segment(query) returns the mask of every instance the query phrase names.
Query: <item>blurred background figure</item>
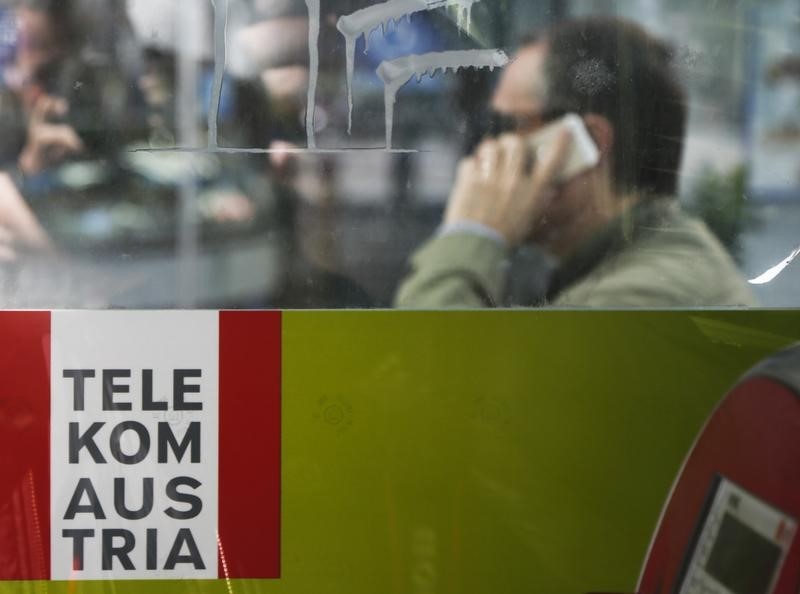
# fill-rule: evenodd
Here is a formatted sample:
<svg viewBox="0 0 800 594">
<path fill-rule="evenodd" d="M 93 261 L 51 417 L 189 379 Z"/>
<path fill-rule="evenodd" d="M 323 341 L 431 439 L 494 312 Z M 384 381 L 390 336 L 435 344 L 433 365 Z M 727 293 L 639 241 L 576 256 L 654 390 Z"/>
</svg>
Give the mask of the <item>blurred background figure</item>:
<svg viewBox="0 0 800 594">
<path fill-rule="evenodd" d="M 18 0 L 2 10 L 2 26 L 6 36 L 2 94 L 0 94 L 0 122 L 3 132 L 0 148 L 0 158 L 4 164 L 16 164 L 23 175 L 34 175 L 70 156 L 82 153 L 99 154 L 119 146 L 137 134 L 135 114 L 131 112 L 131 95 L 126 78 L 126 66 L 121 59 L 121 44 L 91 38 L 91 19 L 78 18 L 78 3 L 70 0 Z M 113 23 L 115 15 L 105 7 L 106 18 Z M 108 30 L 95 22 L 97 32 Z M 124 39 L 126 30 L 119 32 Z"/>
<path fill-rule="evenodd" d="M 5 304 L 17 306 L 119 306 L 164 307 L 199 304 L 262 305 L 278 284 L 282 267 L 274 195 L 267 182 L 263 158 L 243 153 L 240 158 L 218 153 L 193 153 L 206 146 L 213 94 L 217 93 L 218 104 L 214 120 L 220 142 L 237 148 L 260 147 L 269 139 L 268 101 L 261 83 L 227 76 L 217 85 L 214 65 L 211 4 L 191 3 L 109 2 L 102 0 L 21 0 L 3 8 L 4 70 L 0 118 L 3 166 L 10 181 L 3 201 L 32 216 L 14 218 L 37 221 L 36 241 L 20 238 L 19 244 L 47 246 L 47 257 L 27 258 L 5 268 Z M 56 246 L 59 260 L 53 263 L 49 247 Z M 20 250 L 9 248 L 8 258 L 14 260 Z"/>
<path fill-rule="evenodd" d="M 88 42 L 92 38 L 82 26 L 91 24 L 91 19 L 78 20 L 74 4 L 67 0 L 19 0 L 0 6 L 0 153 L 0 166 L 5 171 L 0 178 L 0 228 L 2 232 L 3 260 L 14 261 L 20 252 L 50 253 L 51 242 L 21 193 L 26 182 L 37 178 L 50 168 L 79 155 L 96 155 L 105 153 L 136 133 L 135 116 L 127 111 L 129 95 L 123 69 L 118 68 L 117 51 L 120 47 L 105 40 L 105 52 L 100 51 L 100 45 Z M 95 31 L 106 31 L 102 26 Z"/>
</svg>

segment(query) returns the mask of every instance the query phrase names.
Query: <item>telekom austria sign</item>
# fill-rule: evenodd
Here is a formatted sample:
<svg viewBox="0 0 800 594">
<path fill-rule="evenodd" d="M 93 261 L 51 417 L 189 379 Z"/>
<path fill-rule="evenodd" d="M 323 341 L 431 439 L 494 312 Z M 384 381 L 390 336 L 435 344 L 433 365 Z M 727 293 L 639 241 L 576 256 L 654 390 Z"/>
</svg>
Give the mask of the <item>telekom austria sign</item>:
<svg viewBox="0 0 800 594">
<path fill-rule="evenodd" d="M 15 536 L 0 543 L 0 580 L 38 580 L 277 578 L 280 572 L 280 314 L 276 312 L 2 312 L 0 320 L 5 335 L 0 355 L 0 445 L 5 453 L 0 463 L 2 499 L 20 507 L 2 516 L 17 518 L 4 531 Z"/>
</svg>

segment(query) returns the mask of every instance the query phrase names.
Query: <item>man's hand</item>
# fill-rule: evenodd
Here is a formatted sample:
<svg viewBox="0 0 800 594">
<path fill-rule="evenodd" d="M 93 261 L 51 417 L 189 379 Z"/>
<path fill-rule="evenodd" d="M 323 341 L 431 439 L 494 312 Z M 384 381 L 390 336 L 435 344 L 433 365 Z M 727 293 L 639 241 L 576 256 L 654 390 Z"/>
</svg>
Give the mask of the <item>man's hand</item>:
<svg viewBox="0 0 800 594">
<path fill-rule="evenodd" d="M 19 168 L 24 175 L 32 175 L 37 173 L 73 154 L 83 151 L 83 144 L 75 130 L 70 125 L 52 123 L 52 119 L 66 114 L 68 106 L 65 100 L 47 95 L 41 95 L 34 104 L 29 119 L 27 140 L 18 161 Z"/>
<path fill-rule="evenodd" d="M 524 137 L 517 135 L 505 135 L 496 140 L 484 141 L 474 155 L 463 160 L 460 164 L 455 184 L 450 196 L 445 215 L 445 224 L 468 221 L 481 224 L 497 232 L 513 247 L 520 245 L 528 238 L 543 214 L 552 196 L 555 179 L 566 157 L 571 138 L 565 131 L 559 137 L 552 150 L 545 151 L 544 159 L 537 162 L 536 156 Z"/>
</svg>

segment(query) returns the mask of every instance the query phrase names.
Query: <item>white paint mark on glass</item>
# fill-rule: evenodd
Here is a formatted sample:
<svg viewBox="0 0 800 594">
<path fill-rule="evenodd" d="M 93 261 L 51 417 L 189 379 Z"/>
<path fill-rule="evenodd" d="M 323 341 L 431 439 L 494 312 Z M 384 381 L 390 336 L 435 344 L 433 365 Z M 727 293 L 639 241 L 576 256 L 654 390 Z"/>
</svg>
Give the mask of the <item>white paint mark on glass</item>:
<svg viewBox="0 0 800 594">
<path fill-rule="evenodd" d="M 319 71 L 319 44 L 320 22 L 320 0 L 305 0 L 307 6 L 309 18 L 309 36 L 308 40 L 309 50 L 309 76 L 308 91 L 306 111 L 306 122 L 307 144 L 308 148 L 316 148 L 314 122 L 316 107 L 316 94 Z"/>
<path fill-rule="evenodd" d="M 388 0 L 388 1 L 370 6 L 341 17 L 337 23 L 337 28 L 344 37 L 346 45 L 346 56 L 348 107 L 348 135 L 352 130 L 353 94 L 352 88 L 355 62 L 355 49 L 358 39 L 363 36 L 365 41 L 365 52 L 369 47 L 369 35 L 380 27 L 385 36 L 386 29 L 393 24 L 397 26 L 403 18 L 410 19 L 411 15 L 419 12 L 430 11 L 443 7 L 456 6 L 459 12 L 458 17 L 458 26 L 462 29 L 469 26 L 471 22 L 471 10 L 473 5 L 480 0 Z"/>
<path fill-rule="evenodd" d="M 200 79 L 198 56 L 202 55 L 204 34 L 208 30 L 208 5 L 194 0 L 180 0 L 178 8 L 180 16 L 176 28 L 178 46 L 177 109 L 177 126 L 179 142 L 183 147 L 196 148 L 202 143 L 198 121 L 201 115 L 197 98 L 197 91 Z M 187 176 L 181 183 L 179 195 L 179 219 L 177 249 L 178 305 L 189 308 L 194 306 L 198 288 L 197 257 L 199 250 L 199 228 L 196 196 L 197 192 L 196 180 L 194 176 Z"/>
<path fill-rule="evenodd" d="M 228 0 L 212 0 L 214 11 L 214 52 L 215 56 L 213 86 L 211 94 L 211 104 L 209 108 L 207 127 L 208 133 L 208 147 L 213 148 L 218 147 L 218 120 L 226 61 L 226 56 L 228 16 Z"/>
<path fill-rule="evenodd" d="M 762 274 L 755 278 L 748 281 L 750 284 L 757 285 L 761 285 L 769 283 L 782 273 L 785 268 L 789 266 L 792 262 L 800 253 L 800 248 L 797 248 L 786 258 L 778 264 L 772 267 Z"/>
<path fill-rule="evenodd" d="M 402 87 L 414 77 L 419 81 L 424 75 L 430 75 L 432 79 L 438 72 L 445 73 L 450 70 L 456 72 L 462 68 L 493 69 L 505 66 L 509 61 L 508 57 L 503 51 L 496 49 L 479 50 L 449 51 L 406 56 L 381 63 L 376 72 L 384 83 L 386 142 L 387 149 L 391 149 L 392 141 L 394 108 L 397 92 Z"/>
</svg>

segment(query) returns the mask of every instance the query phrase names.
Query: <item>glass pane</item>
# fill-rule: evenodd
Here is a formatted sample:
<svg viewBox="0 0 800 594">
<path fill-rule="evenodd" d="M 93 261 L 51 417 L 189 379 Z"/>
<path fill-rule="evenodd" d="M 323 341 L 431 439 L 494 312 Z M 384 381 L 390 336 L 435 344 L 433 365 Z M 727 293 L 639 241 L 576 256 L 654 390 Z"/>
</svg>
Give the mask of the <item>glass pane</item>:
<svg viewBox="0 0 800 594">
<path fill-rule="evenodd" d="M 798 9 L 796 3 L 619 1 L 436 0 L 373 2 L 350 0 L 127 0 L 18 0 L 0 8 L 0 119 L 2 303 L 4 307 L 286 307 L 290 308 L 543 306 L 595 307 L 795 306 L 799 281 L 794 263 L 800 182 Z M 547 126 L 566 127 L 558 160 L 559 135 Z"/>
</svg>

